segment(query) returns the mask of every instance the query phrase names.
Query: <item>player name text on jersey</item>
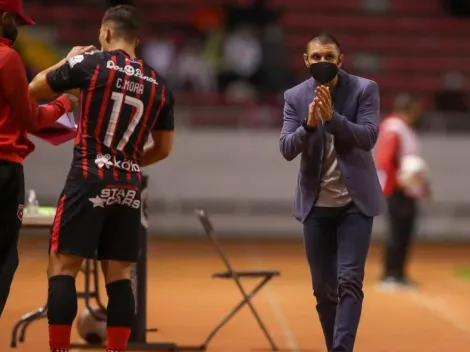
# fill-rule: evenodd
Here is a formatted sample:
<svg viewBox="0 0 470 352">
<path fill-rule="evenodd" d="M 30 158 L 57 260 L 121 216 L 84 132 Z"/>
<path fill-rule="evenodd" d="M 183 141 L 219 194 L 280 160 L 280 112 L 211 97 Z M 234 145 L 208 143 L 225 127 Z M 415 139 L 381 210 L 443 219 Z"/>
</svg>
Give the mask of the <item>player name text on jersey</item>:
<svg viewBox="0 0 470 352">
<path fill-rule="evenodd" d="M 124 89 L 130 92 L 142 95 L 144 90 L 144 85 L 139 83 L 125 80 L 118 78 L 116 81 L 116 87 L 119 89 Z"/>
</svg>

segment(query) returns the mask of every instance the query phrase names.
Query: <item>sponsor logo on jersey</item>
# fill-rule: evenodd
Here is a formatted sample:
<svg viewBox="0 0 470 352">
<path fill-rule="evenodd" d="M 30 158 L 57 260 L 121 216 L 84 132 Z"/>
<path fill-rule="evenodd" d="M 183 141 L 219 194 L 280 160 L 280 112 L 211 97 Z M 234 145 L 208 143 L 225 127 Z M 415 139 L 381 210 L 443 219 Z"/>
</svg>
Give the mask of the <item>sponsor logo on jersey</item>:
<svg viewBox="0 0 470 352">
<path fill-rule="evenodd" d="M 137 67 L 137 69 L 130 65 L 125 65 L 125 67 L 123 68 L 115 64 L 113 61 L 109 60 L 107 63 L 106 68 L 108 69 L 112 69 L 117 71 L 122 72 L 129 76 L 134 76 L 140 78 L 144 80 L 152 83 L 158 85 L 157 81 L 151 77 L 145 76 L 143 72 L 139 69 Z"/>
<path fill-rule="evenodd" d="M 125 160 L 120 160 L 115 157 L 108 154 L 99 154 L 96 156 L 95 163 L 99 169 L 105 168 L 108 169 L 112 168 L 117 168 L 126 171 L 136 172 L 140 172 L 141 170 L 139 165 L 130 160 L 124 159 Z"/>
<path fill-rule="evenodd" d="M 93 208 L 100 207 L 98 208 L 103 208 L 106 206 L 117 205 L 121 205 L 130 207 L 134 209 L 139 209 L 141 202 L 139 199 L 136 199 L 137 191 L 134 189 L 108 187 L 101 190 L 100 194 L 92 198 L 89 198 L 89 201 L 93 204 Z"/>
</svg>

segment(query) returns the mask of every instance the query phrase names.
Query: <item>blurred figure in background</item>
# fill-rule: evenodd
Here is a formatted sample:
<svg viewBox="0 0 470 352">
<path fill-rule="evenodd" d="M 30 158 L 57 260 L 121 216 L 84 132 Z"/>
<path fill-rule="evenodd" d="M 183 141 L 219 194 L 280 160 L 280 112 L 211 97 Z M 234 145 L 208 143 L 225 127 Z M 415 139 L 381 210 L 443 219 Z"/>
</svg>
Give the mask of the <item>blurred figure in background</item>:
<svg viewBox="0 0 470 352">
<path fill-rule="evenodd" d="M 221 90 L 225 91 L 229 90 L 232 84 L 238 84 L 242 82 L 251 86 L 258 86 L 260 82 L 260 72 L 263 55 L 261 45 L 256 28 L 249 26 L 241 26 L 227 36 L 224 46 L 224 69 L 219 78 L 219 86 Z"/>
<path fill-rule="evenodd" d="M 168 77 L 174 61 L 176 53 L 175 42 L 169 37 L 165 35 L 165 30 L 155 30 L 153 34 L 146 42 L 142 49 L 142 55 L 145 61 L 155 70 L 164 77 Z"/>
<path fill-rule="evenodd" d="M 200 34 L 205 35 L 215 29 L 220 28 L 223 24 L 225 19 L 225 15 L 223 9 L 219 0 L 199 0 L 196 4 L 195 9 L 192 15 L 193 19 L 193 23 L 194 27 Z"/>
<path fill-rule="evenodd" d="M 240 26 L 249 25 L 261 29 L 266 26 L 272 16 L 272 7 L 269 5 L 267 0 L 236 0 L 227 6 L 225 6 L 227 19 L 227 26 L 231 30 Z"/>
<path fill-rule="evenodd" d="M 464 113 L 469 111 L 468 107 L 466 91 L 465 90 L 465 80 L 461 72 L 447 72 L 443 78 L 443 87 L 434 94 L 434 98 L 435 108 L 437 111 L 454 112 Z"/>
<path fill-rule="evenodd" d="M 179 89 L 192 92 L 197 92 L 201 93 L 208 92 L 214 92 L 217 88 L 216 73 L 214 69 L 204 58 L 203 44 L 201 40 L 195 38 L 193 39 L 189 39 L 179 54 L 175 62 L 175 67 L 173 79 L 174 85 Z"/>
<path fill-rule="evenodd" d="M 411 288 L 415 285 L 409 279 L 406 272 L 406 268 L 412 236 L 415 229 L 415 224 L 418 213 L 418 200 L 430 194 L 427 179 L 421 179 L 411 188 L 408 184 L 404 184 L 400 178 L 404 160 L 408 157 L 419 157 L 421 153 L 419 139 L 413 128 L 417 121 L 420 114 L 420 104 L 414 97 L 408 94 L 401 94 L 396 97 L 392 113 L 384 119 L 380 127 L 376 151 L 376 161 L 380 181 L 388 201 L 388 214 L 389 232 L 385 244 L 385 259 L 381 287 L 386 289 L 405 288 Z"/>
<path fill-rule="evenodd" d="M 219 0 L 199 0 L 192 14 L 193 25 L 196 30 L 197 35 L 202 41 L 203 58 L 206 64 L 210 67 L 211 75 L 213 74 L 218 75 L 223 64 L 223 56 L 222 58 L 223 45 L 225 38 L 225 27 L 226 15 L 223 6 Z M 217 90 L 217 83 L 215 83 L 214 89 Z M 210 77 L 211 81 L 216 78 Z"/>
</svg>

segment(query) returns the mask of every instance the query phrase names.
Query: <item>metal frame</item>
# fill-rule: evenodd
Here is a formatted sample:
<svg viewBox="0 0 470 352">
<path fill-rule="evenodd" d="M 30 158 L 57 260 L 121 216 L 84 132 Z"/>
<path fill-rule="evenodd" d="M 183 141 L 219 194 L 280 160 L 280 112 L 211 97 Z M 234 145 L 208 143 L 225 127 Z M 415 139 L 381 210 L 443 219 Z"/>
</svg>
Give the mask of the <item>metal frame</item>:
<svg viewBox="0 0 470 352">
<path fill-rule="evenodd" d="M 86 260 L 80 271 L 85 275 L 84 291 L 77 292 L 77 297 L 85 300 L 85 304 L 88 310 L 89 309 L 91 314 L 94 314 L 92 308 L 92 304 L 91 300 L 94 299 L 99 308 L 106 312 L 105 306 L 101 302 L 100 297 L 98 273 L 98 265 L 97 260 Z M 16 348 L 19 343 L 24 343 L 26 338 L 26 331 L 30 324 L 36 321 L 47 318 L 47 304 L 32 312 L 24 314 L 15 324 L 12 331 L 10 348 Z M 93 284 L 94 289 L 90 289 Z M 95 318 L 100 319 L 97 315 Z M 91 276 L 93 276 L 93 281 L 91 277 Z"/>
<path fill-rule="evenodd" d="M 135 273 L 136 279 L 133 286 L 134 295 L 136 300 L 136 315 L 127 350 L 130 351 L 203 351 L 207 348 L 203 345 L 189 346 L 182 346 L 172 342 L 163 342 L 151 343 L 146 341 L 147 333 L 158 331 L 155 329 L 148 329 L 146 323 L 146 310 L 147 290 L 146 286 L 147 266 L 147 239 L 148 217 L 147 207 L 148 191 L 148 176 L 143 175 L 141 200 L 142 204 L 141 211 L 141 230 L 139 234 L 142 245 L 139 255 L 139 260 L 135 268 Z M 98 260 L 86 260 L 81 271 L 85 276 L 85 284 L 84 291 L 77 293 L 78 298 L 85 299 L 85 304 L 92 314 L 90 299 L 95 299 L 99 307 L 106 310 L 100 299 Z M 31 323 L 47 318 L 47 303 L 45 305 L 32 312 L 23 315 L 16 323 L 13 328 L 11 338 L 11 347 L 16 348 L 19 343 L 24 343 L 26 338 L 26 331 Z M 23 220 L 23 227 L 34 228 L 50 228 L 53 221 L 53 217 L 44 217 L 36 216 Z M 103 345 L 91 345 L 84 343 L 72 343 L 71 348 L 86 350 L 103 350 Z M 90 288 L 93 282 L 94 289 Z"/>
<path fill-rule="evenodd" d="M 214 278 L 229 279 L 233 279 L 243 297 L 241 301 L 219 322 L 209 334 L 203 344 L 206 347 L 210 342 L 221 329 L 246 305 L 247 305 L 265 336 L 269 343 L 273 351 L 278 351 L 279 349 L 251 301 L 258 292 L 269 282 L 275 277 L 280 275 L 280 272 L 275 270 L 253 271 L 235 271 L 215 234 L 212 224 L 204 210 L 196 209 L 195 212 L 206 234 L 210 240 L 219 256 L 223 262 L 227 270 L 226 272 L 216 273 L 212 274 Z M 242 285 L 241 278 L 257 278 L 262 280 L 248 293 Z"/>
<path fill-rule="evenodd" d="M 281 273 L 273 270 L 265 271 L 235 271 L 214 232 L 211 222 L 203 210 L 195 210 L 197 215 L 207 235 L 228 271 L 213 274 L 213 278 L 228 279 L 233 279 L 243 297 L 239 303 L 211 330 L 201 345 L 186 346 L 171 342 L 163 342 L 151 343 L 146 341 L 146 333 L 158 331 L 154 329 L 147 329 L 146 322 L 146 306 L 147 294 L 146 290 L 147 270 L 147 226 L 148 222 L 147 211 L 147 177 L 144 177 L 144 185 L 142 193 L 142 228 L 140 232 L 142 247 L 136 269 L 136 284 L 134 288 L 137 309 L 136 317 L 127 351 L 206 351 L 209 344 L 215 336 L 243 307 L 247 305 L 267 339 L 273 351 L 279 350 L 270 334 L 251 301 L 258 292 L 270 281 Z M 98 260 L 85 260 L 81 271 L 85 276 L 84 290 L 78 293 L 78 298 L 85 300 L 86 307 L 93 313 L 91 308 L 93 299 L 101 309 L 106 310 L 100 299 Z M 13 328 L 11 338 L 11 347 L 16 348 L 19 343 L 25 343 L 27 329 L 31 323 L 47 318 L 47 304 L 34 311 L 23 315 L 16 323 Z M 256 278 L 261 280 L 249 293 L 245 290 L 241 282 L 241 278 Z M 86 350 L 103 350 L 103 345 L 91 345 L 83 343 L 73 343 L 70 348 Z M 44 222 L 36 227 L 49 227 Z M 27 223 L 27 227 L 35 227 L 34 223 Z"/>
</svg>

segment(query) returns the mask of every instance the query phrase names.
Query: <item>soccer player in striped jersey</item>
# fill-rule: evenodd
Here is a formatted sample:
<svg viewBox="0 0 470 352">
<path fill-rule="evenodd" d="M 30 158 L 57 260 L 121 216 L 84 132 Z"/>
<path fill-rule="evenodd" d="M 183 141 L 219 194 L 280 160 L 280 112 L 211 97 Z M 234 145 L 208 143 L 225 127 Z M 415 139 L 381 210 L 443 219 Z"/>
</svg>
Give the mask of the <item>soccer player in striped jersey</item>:
<svg viewBox="0 0 470 352">
<path fill-rule="evenodd" d="M 50 346 L 52 352 L 69 351 L 71 327 L 77 313 L 77 300 L 75 280 L 84 258 L 94 258 L 96 254 L 101 261 L 107 287 L 108 300 L 107 314 L 108 334 L 107 351 L 121 352 L 126 350 L 134 315 L 135 307 L 130 278 L 130 264 L 137 261 L 139 244 L 137 239 L 140 226 L 141 167 L 154 163 L 168 156 L 173 144 L 174 119 L 173 112 L 174 99 L 164 80 L 150 67 L 134 55 L 139 38 L 140 21 L 133 7 L 120 5 L 109 9 L 104 16 L 100 32 L 101 51 L 95 51 L 93 47 L 86 53 L 61 62 L 38 75 L 30 84 L 30 92 L 36 98 L 49 98 L 63 92 L 80 89 L 81 107 L 72 165 L 59 201 L 50 241 L 48 311 Z M 152 147 L 143 148 L 151 134 L 153 141 Z"/>
</svg>

